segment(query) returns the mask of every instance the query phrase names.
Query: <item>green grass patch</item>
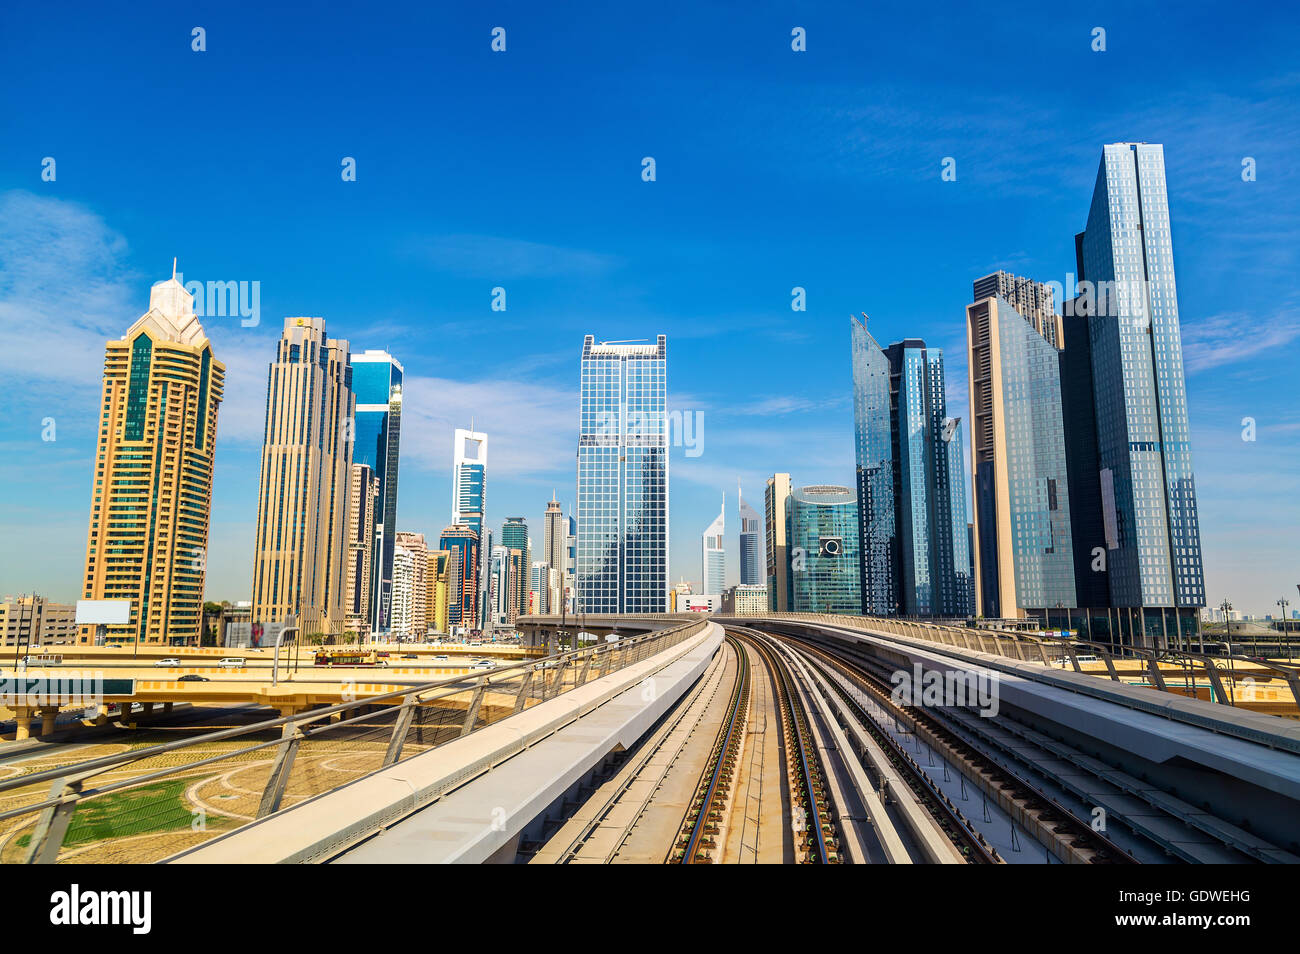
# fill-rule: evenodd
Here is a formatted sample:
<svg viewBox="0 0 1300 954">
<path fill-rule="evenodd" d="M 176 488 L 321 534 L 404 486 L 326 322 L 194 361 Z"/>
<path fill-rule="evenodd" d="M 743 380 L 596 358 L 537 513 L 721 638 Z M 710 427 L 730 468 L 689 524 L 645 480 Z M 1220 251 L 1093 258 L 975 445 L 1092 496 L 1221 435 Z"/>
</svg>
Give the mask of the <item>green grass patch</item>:
<svg viewBox="0 0 1300 954">
<path fill-rule="evenodd" d="M 63 841 L 63 847 L 71 847 L 108 839 L 151 833 L 191 829 L 195 823 L 195 813 L 184 798 L 185 790 L 197 780 L 190 778 L 168 779 L 92 798 L 77 807 Z M 205 821 L 206 828 L 223 827 L 224 818 L 209 816 Z"/>
</svg>

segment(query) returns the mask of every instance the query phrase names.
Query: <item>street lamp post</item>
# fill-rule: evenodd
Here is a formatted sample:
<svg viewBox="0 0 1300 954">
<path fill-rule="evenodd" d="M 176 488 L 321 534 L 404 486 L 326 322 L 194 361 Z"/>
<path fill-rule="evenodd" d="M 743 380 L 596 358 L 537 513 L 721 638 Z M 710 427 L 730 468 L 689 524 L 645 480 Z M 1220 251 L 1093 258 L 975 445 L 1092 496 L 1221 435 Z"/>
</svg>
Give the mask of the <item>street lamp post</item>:
<svg viewBox="0 0 1300 954">
<path fill-rule="evenodd" d="M 1287 644 L 1288 662 L 1291 658 L 1291 653 L 1289 640 L 1287 638 L 1287 620 L 1286 609 L 1290 602 L 1285 597 L 1278 599 L 1277 604 L 1280 608 L 1281 624 L 1279 630 L 1281 637 Z"/>
<path fill-rule="evenodd" d="M 1224 613 L 1225 626 L 1227 634 L 1227 645 L 1230 654 L 1231 652 L 1231 640 L 1230 613 L 1232 609 L 1232 605 L 1229 600 L 1225 598 L 1222 602 L 1219 607 Z"/>
</svg>

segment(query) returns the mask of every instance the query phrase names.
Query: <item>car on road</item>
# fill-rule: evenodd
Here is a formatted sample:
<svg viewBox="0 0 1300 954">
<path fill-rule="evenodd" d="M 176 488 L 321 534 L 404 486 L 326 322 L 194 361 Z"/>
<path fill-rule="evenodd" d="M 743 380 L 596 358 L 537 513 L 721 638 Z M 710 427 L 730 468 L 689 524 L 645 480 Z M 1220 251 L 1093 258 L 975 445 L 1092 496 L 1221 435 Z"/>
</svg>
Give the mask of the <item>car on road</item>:
<svg viewBox="0 0 1300 954">
<path fill-rule="evenodd" d="M 484 659 L 475 663 L 471 668 L 476 669 L 489 669 L 496 668 L 496 664 L 493 660 Z"/>
<path fill-rule="evenodd" d="M 243 668 L 246 664 L 246 660 L 235 657 L 227 657 L 221 659 L 218 664 L 220 668 L 226 669 L 231 668 Z"/>
<path fill-rule="evenodd" d="M 446 655 L 437 655 L 433 657 L 435 661 L 446 661 L 449 657 Z"/>
<path fill-rule="evenodd" d="M 180 660 L 174 657 L 170 657 L 157 660 L 152 664 L 156 667 L 177 667 L 181 665 Z"/>
<path fill-rule="evenodd" d="M 196 682 L 207 682 L 211 679 L 200 675 L 191 673 L 183 675 L 177 679 L 177 681 Z"/>
<path fill-rule="evenodd" d="M 407 660 L 416 660 L 419 658 L 417 654 L 405 654 L 400 658 Z"/>
</svg>

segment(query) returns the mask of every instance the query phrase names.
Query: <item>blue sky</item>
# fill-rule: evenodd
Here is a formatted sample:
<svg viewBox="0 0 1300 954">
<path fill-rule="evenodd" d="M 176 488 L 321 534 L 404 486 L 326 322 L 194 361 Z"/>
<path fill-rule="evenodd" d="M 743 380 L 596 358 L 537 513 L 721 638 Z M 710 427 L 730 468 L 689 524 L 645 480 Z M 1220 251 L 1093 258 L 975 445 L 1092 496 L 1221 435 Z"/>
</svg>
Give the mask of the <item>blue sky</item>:
<svg viewBox="0 0 1300 954">
<path fill-rule="evenodd" d="M 1165 144 L 1209 601 L 1265 613 L 1281 595 L 1297 602 L 1300 513 L 1300 297 L 1295 280 L 1300 257 L 1300 72 L 1294 57 L 1299 14 L 1275 4 L 1124 3 L 1053 12 L 1040 5 L 658 4 L 617 11 L 593 4 L 382 5 L 297 12 L 264 4 L 9 5 L 0 22 L 0 449 L 0 590 L 75 599 L 82 569 L 102 347 L 139 316 L 176 255 L 186 280 L 260 281 L 262 324 L 250 329 L 227 317 L 203 321 L 229 377 L 220 423 L 207 596 L 248 598 L 266 370 L 284 315 L 317 315 L 357 350 L 388 347 L 408 374 L 398 528 L 437 534 L 449 519 L 452 428 L 470 421 L 490 433 L 489 523 L 524 514 L 540 547 L 541 514 L 552 490 L 572 501 L 580 341 L 668 336 L 670 404 L 705 416 L 703 455 L 672 458 L 672 576 L 699 579 L 699 538 L 727 491 L 730 576 L 736 576 L 736 483 L 760 510 L 764 477 L 783 469 L 799 484 L 853 481 L 848 315 L 866 311 L 881 342 L 917 335 L 947 355 L 950 412 L 967 417 L 964 314 L 972 279 L 1000 267 L 1044 281 L 1065 281 L 1105 141 L 1143 140 Z M 807 312 L 790 311 L 792 287 L 807 289 Z M 341 181 L 342 157 L 356 157 L 357 182 Z M 490 310 L 492 287 L 507 289 L 507 311 Z M 656 158 L 657 182 L 641 181 L 642 157 Z M 790 50 L 793 27 L 807 29 L 807 52 Z M 192 27 L 206 29 L 207 52 L 191 51 Z M 1257 182 L 1241 181 L 1242 158 L 1257 160 Z M 943 157 L 956 159 L 957 181 L 940 181 Z M 41 181 L 42 158 L 56 159 L 57 181 Z M 495 26 L 506 28 L 506 52 L 489 49 Z M 57 441 L 40 440 L 44 417 L 56 418 Z M 1095 26 L 1106 29 L 1106 52 L 1090 49 Z M 1256 441 L 1242 441 L 1242 418 L 1256 419 Z"/>
</svg>

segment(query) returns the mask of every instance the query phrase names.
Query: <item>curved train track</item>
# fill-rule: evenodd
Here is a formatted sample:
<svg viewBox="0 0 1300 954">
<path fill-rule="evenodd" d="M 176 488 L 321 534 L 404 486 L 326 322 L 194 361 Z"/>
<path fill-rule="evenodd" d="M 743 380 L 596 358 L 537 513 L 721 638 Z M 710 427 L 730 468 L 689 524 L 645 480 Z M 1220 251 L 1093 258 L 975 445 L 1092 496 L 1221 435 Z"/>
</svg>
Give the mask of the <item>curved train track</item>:
<svg viewBox="0 0 1300 954">
<path fill-rule="evenodd" d="M 910 723 L 925 742 L 974 775 L 976 782 L 985 790 L 1015 803 L 1026 829 L 1032 826 L 1038 837 L 1050 840 L 1058 858 L 1075 863 L 1104 864 L 1136 864 L 1138 860 L 1104 835 L 1056 804 L 1050 797 L 1020 775 L 1010 773 L 921 706 L 900 706 L 892 700 L 892 683 L 864 661 L 796 637 L 783 637 L 843 675 L 848 681 L 869 695 L 875 703 L 905 723 Z M 919 783 L 930 795 L 926 802 L 940 813 L 934 817 L 951 834 L 960 834 L 959 848 L 975 849 L 969 836 L 975 833 L 981 853 L 989 850 L 964 818 L 957 824 L 957 831 L 940 816 L 957 810 L 927 779 L 911 786 L 917 791 Z M 832 682 L 839 695 L 865 717 L 867 726 L 875 725 L 855 699 Z M 889 734 L 876 727 L 876 734 L 890 738 L 886 752 L 898 753 L 915 766 Z M 908 777 L 924 774 L 918 767 Z"/>
</svg>

